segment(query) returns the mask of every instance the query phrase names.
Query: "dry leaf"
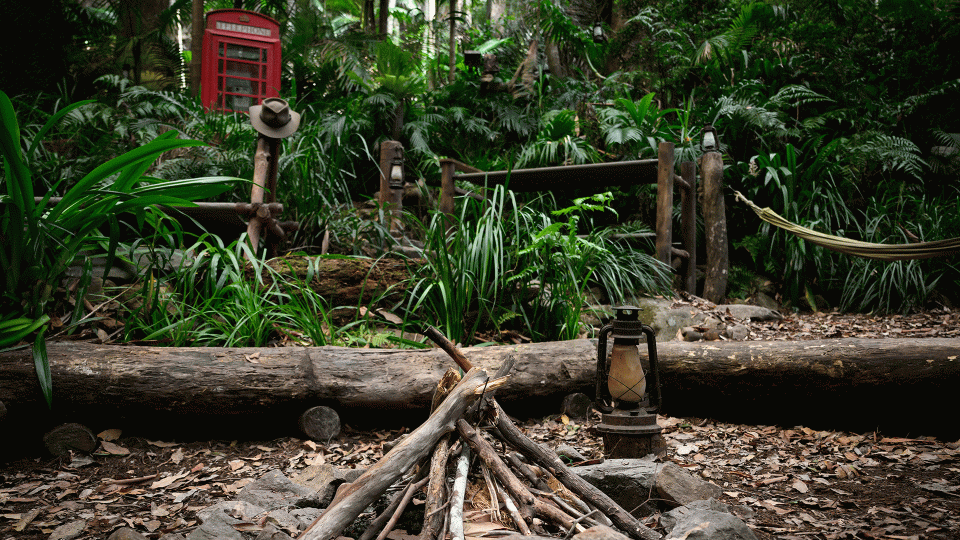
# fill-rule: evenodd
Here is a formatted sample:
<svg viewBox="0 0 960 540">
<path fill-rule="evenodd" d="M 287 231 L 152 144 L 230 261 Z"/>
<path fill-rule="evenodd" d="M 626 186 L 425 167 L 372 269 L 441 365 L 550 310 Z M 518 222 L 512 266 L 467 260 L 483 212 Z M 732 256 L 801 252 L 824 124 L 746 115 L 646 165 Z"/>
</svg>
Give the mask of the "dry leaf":
<svg viewBox="0 0 960 540">
<path fill-rule="evenodd" d="M 171 456 L 171 460 L 174 464 L 178 464 L 183 460 L 184 456 L 184 454 L 182 448 L 178 448 Z"/>
<path fill-rule="evenodd" d="M 189 474 L 186 472 L 181 472 L 166 477 L 158 481 L 151 484 L 151 489 L 160 489 L 165 488 L 173 484 L 173 483 L 186 477 Z"/>
<path fill-rule="evenodd" d="M 109 429 L 104 431 L 103 431 L 97 435 L 101 440 L 108 441 L 113 441 L 118 439 L 122 433 L 122 429 Z"/>
<path fill-rule="evenodd" d="M 150 440 L 146 441 L 151 445 L 156 446 L 161 448 L 165 448 L 174 447 L 179 445 L 179 443 L 175 443 L 156 441 L 148 441 Z"/>
<path fill-rule="evenodd" d="M 127 449 L 111 442 L 105 440 L 100 442 L 102 447 L 107 453 L 113 455 L 129 455 L 130 451 Z"/>
<path fill-rule="evenodd" d="M 403 324 L 403 319 L 396 315 L 382 308 L 377 310 L 378 314 L 388 321 L 397 324 Z"/>
</svg>

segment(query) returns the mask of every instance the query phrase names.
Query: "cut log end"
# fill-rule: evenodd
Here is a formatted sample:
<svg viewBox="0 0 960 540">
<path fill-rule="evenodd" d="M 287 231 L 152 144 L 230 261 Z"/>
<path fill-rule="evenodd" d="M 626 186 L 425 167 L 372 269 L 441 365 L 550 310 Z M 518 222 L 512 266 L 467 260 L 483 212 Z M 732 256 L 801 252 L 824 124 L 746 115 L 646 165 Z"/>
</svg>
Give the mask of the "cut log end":
<svg viewBox="0 0 960 540">
<path fill-rule="evenodd" d="M 328 443 L 339 435 L 341 427 L 340 418 L 336 411 L 329 407 L 323 406 L 317 406 L 309 409 L 302 414 L 299 419 L 299 426 L 302 433 L 310 439 L 319 442 Z"/>
</svg>

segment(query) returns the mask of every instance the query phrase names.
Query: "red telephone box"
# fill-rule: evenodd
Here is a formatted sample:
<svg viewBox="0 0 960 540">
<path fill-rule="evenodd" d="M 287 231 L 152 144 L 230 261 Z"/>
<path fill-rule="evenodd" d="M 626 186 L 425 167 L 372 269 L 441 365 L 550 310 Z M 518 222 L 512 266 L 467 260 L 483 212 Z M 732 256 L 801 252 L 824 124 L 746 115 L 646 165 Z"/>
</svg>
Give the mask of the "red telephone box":
<svg viewBox="0 0 960 540">
<path fill-rule="evenodd" d="M 209 11 L 203 42 L 201 100 L 206 107 L 226 111 L 247 112 L 249 107 L 260 103 L 267 97 L 279 97 L 281 66 L 281 48 L 279 36 L 279 24 L 271 18 L 255 12 L 235 9 Z"/>
</svg>

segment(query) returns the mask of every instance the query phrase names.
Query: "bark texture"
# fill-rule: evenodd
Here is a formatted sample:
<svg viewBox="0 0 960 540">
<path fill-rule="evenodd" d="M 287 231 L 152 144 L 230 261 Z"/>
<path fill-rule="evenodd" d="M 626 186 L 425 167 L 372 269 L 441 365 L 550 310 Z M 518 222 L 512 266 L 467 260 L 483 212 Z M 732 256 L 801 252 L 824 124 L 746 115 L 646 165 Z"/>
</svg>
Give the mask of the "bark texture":
<svg viewBox="0 0 960 540">
<path fill-rule="evenodd" d="M 441 350 L 346 349 L 337 347 L 244 349 L 131 347 L 62 342 L 48 344 L 54 391 L 54 413 L 57 421 L 83 421 L 94 417 L 93 428 L 130 419 L 155 428 L 161 422 L 176 430 L 210 420 L 203 428 L 256 430 L 257 426 L 295 432 L 299 415 L 309 407 L 322 404 L 334 407 L 348 423 L 374 420 L 417 424 L 427 415 L 436 384 L 451 362 Z M 960 339 L 847 339 L 783 342 L 660 342 L 658 348 L 664 413 L 676 416 L 696 416 L 723 420 L 855 430 L 881 429 L 885 434 L 935 435 L 955 439 L 960 435 L 960 424 L 943 421 L 942 412 L 956 409 L 953 394 L 960 383 Z M 469 348 L 462 350 L 472 364 L 492 372 L 507 359 L 516 363 L 508 382 L 498 390 L 498 399 L 512 415 L 537 416 L 558 412 L 563 396 L 573 392 L 594 393 L 597 343 L 591 339 L 512 346 Z M 7 425 L 17 418 L 33 419 L 45 409 L 29 351 L 0 353 L 0 400 L 8 409 Z"/>
</svg>

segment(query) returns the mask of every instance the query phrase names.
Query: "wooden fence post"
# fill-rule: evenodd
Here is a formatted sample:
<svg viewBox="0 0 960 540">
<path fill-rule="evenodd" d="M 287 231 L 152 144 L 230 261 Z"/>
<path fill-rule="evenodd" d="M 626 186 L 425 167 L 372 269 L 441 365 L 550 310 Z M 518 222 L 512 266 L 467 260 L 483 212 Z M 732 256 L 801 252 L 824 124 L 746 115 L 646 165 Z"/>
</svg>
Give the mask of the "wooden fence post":
<svg viewBox="0 0 960 540">
<path fill-rule="evenodd" d="M 725 297 L 728 278 L 729 260 L 727 230 L 725 215 L 725 204 L 723 196 L 723 164 L 722 155 L 718 152 L 708 152 L 702 155 L 701 167 L 704 185 L 704 214 L 707 263 L 703 297 L 714 303 L 721 303 Z"/>
<path fill-rule="evenodd" d="M 280 140 L 260 134 L 258 137 L 254 163 L 253 184 L 251 191 L 251 204 L 255 205 L 275 202 L 275 196 L 277 181 Z M 248 222 L 247 231 L 248 237 L 253 253 L 258 253 L 261 237 L 263 230 L 263 219 L 270 216 L 268 209 L 266 215 L 256 215 L 251 217 Z"/>
<path fill-rule="evenodd" d="M 658 260 L 669 266 L 672 262 L 672 222 L 674 162 L 674 144 L 670 142 L 660 142 L 658 148 L 657 202 L 656 221 L 656 255 Z"/>
<path fill-rule="evenodd" d="M 396 160 L 400 160 L 402 168 L 403 147 L 401 142 L 389 140 L 381 142 L 380 153 L 380 185 L 378 201 L 383 212 L 388 221 L 391 233 L 399 233 L 400 227 L 399 217 L 402 211 L 402 204 L 403 187 L 402 179 L 398 188 L 391 185 L 391 170 Z"/>
<path fill-rule="evenodd" d="M 683 243 L 683 249 L 688 252 L 683 272 L 683 281 L 684 291 L 696 296 L 696 266 L 697 260 L 696 255 L 697 251 L 696 224 L 696 198 L 697 192 L 696 167 L 694 163 L 689 161 L 681 163 L 681 176 L 686 183 L 681 190 L 681 223 Z"/>
</svg>

